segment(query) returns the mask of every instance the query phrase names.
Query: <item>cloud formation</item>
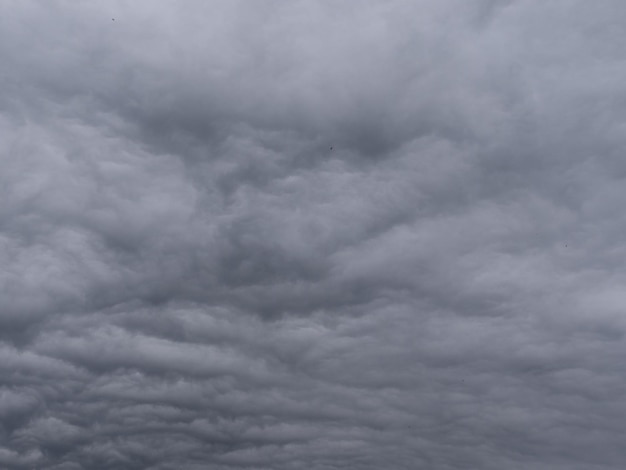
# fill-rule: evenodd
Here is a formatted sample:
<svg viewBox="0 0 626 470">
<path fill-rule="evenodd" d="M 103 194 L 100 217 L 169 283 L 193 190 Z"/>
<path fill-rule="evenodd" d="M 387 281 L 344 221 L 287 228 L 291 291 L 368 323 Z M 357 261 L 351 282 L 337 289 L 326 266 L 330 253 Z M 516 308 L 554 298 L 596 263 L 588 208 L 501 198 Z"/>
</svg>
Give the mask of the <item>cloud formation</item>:
<svg viewBox="0 0 626 470">
<path fill-rule="evenodd" d="M 500 469 L 623 469 L 626 402 L 624 288 L 624 142 L 626 63 L 622 45 L 626 6 L 620 1 L 452 1 L 339 2 L 147 1 L 74 4 L 28 0 L 0 2 L 0 143 L 0 467 L 12 470 L 152 469 Z"/>
</svg>

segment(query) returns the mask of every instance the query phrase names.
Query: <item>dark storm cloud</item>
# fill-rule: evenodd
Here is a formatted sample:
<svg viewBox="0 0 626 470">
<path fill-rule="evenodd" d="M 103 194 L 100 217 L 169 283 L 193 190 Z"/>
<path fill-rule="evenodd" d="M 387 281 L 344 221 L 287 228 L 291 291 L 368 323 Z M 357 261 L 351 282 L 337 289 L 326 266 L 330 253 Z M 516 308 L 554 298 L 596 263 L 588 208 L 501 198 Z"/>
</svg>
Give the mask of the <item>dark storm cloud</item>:
<svg viewBox="0 0 626 470">
<path fill-rule="evenodd" d="M 0 466 L 9 469 L 374 469 L 592 469 L 624 467 L 624 269 L 623 160 L 626 68 L 623 49 L 625 9 L 621 2 L 423 1 L 415 2 L 112 2 L 100 5 L 34 1 L 6 2 L 0 5 L 0 142 Z"/>
</svg>

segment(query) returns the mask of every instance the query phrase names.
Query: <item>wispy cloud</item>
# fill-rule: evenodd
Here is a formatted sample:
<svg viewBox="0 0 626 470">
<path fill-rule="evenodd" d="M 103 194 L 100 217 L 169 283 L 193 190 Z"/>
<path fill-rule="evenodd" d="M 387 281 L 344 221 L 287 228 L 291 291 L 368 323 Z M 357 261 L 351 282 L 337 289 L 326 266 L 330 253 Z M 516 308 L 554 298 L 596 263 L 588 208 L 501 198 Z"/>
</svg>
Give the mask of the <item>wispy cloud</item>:
<svg viewBox="0 0 626 470">
<path fill-rule="evenodd" d="M 622 45 L 626 7 L 622 2 L 408 1 L 313 2 L 169 1 L 95 4 L 27 1 L 0 4 L 0 342 L 0 466 L 9 469 L 379 469 L 617 469 L 623 466 L 626 403 L 624 287 L 624 142 L 626 63 Z"/>
</svg>

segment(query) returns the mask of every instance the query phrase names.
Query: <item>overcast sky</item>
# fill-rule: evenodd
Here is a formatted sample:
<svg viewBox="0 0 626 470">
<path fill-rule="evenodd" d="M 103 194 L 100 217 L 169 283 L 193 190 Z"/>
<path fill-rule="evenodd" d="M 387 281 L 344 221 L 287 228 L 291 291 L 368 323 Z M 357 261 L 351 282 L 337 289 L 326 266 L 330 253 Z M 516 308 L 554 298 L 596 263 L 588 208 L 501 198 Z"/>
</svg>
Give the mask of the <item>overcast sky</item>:
<svg viewBox="0 0 626 470">
<path fill-rule="evenodd" d="M 466 0 L 122 1 L 0 0 L 0 468 L 12 470 L 381 470 L 622 470 L 626 465 L 626 3 L 622 0 Z"/>
</svg>

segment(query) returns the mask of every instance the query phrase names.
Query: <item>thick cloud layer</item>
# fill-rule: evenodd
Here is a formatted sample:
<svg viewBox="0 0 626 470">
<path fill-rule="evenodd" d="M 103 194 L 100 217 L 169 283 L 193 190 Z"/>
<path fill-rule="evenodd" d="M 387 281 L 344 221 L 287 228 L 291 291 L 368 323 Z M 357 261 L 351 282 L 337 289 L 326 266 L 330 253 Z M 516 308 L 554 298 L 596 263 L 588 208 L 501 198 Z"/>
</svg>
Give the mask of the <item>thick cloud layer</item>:
<svg viewBox="0 0 626 470">
<path fill-rule="evenodd" d="M 147 469 L 508 469 L 559 470 L 622 469 L 626 460 L 625 292 L 626 108 L 626 4 L 621 1 L 283 1 L 142 1 L 82 2 L 11 0 L 0 2 L 0 467 L 12 470 Z"/>
</svg>

